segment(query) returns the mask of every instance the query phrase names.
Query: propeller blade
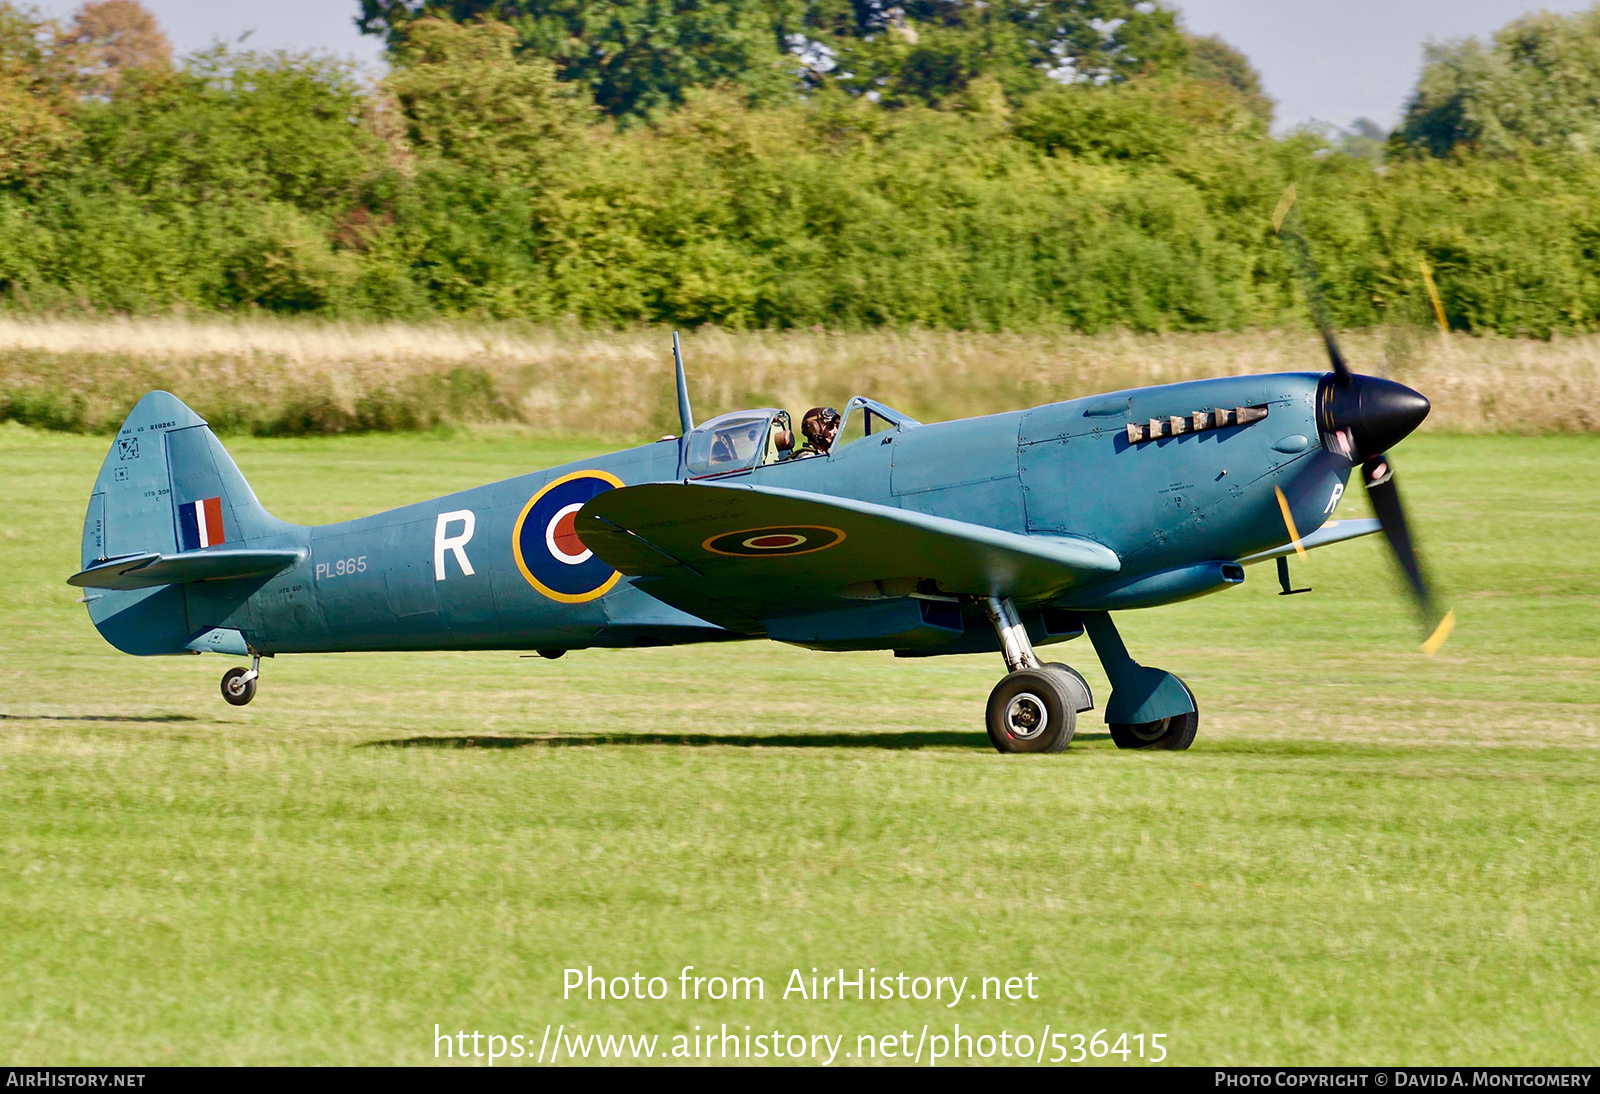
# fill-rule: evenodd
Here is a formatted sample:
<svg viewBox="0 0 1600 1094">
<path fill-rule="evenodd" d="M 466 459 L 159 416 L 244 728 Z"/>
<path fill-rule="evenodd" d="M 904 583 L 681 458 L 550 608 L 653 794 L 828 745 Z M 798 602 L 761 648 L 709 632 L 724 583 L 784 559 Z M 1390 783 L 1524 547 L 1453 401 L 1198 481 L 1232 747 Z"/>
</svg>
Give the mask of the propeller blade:
<svg viewBox="0 0 1600 1094">
<path fill-rule="evenodd" d="M 1456 625 L 1453 609 L 1448 611 L 1422 645 L 1422 649 L 1426 656 L 1433 657 L 1447 640 Z"/>
<path fill-rule="evenodd" d="M 1287 498 L 1281 487 L 1274 486 L 1275 495 L 1288 533 L 1293 547 L 1300 558 L 1305 560 L 1307 553 L 1293 518 L 1291 507 Z"/>
<path fill-rule="evenodd" d="M 1282 194 L 1275 208 L 1272 219 L 1273 228 L 1276 235 L 1281 233 L 1282 225 L 1297 197 L 1297 184 L 1291 181 Z"/>
<path fill-rule="evenodd" d="M 1366 461 L 1362 467 L 1363 483 L 1387 539 L 1419 605 L 1431 615 L 1431 595 L 1417 558 L 1398 490 L 1393 478 L 1393 468 L 1387 455 L 1377 455 Z"/>
<path fill-rule="evenodd" d="M 1441 618 L 1436 609 L 1429 585 L 1424 575 L 1417 555 L 1394 476 L 1393 465 L 1385 453 L 1365 460 L 1362 466 L 1362 481 L 1387 541 L 1411 589 L 1420 611 L 1432 630 L 1422 649 L 1431 657 L 1444 643 L 1454 626 L 1454 611 L 1447 611 Z"/>
<path fill-rule="evenodd" d="M 1297 186 L 1291 182 L 1280 198 L 1273 215 L 1273 229 L 1283 243 L 1306 295 L 1308 307 L 1324 342 L 1337 384 L 1342 387 L 1350 384 L 1351 372 L 1338 344 L 1308 244 L 1298 226 L 1298 219 L 1294 214 Z"/>
<path fill-rule="evenodd" d="M 1307 240 L 1300 230 L 1295 210 L 1297 187 L 1292 181 L 1281 195 L 1272 215 L 1272 224 L 1303 287 L 1309 311 L 1324 342 L 1332 370 L 1331 380 L 1318 387 L 1319 427 L 1326 449 L 1353 462 L 1362 461 L 1362 480 L 1387 541 L 1431 630 L 1422 650 L 1432 657 L 1444 643 L 1454 626 L 1453 610 L 1439 616 L 1414 546 L 1387 454 L 1369 455 L 1410 434 L 1428 413 L 1428 401 L 1418 393 L 1391 381 L 1352 375 L 1338 342 Z M 1286 495 L 1276 488 L 1277 500 L 1292 544 L 1303 557 L 1304 550 Z"/>
</svg>

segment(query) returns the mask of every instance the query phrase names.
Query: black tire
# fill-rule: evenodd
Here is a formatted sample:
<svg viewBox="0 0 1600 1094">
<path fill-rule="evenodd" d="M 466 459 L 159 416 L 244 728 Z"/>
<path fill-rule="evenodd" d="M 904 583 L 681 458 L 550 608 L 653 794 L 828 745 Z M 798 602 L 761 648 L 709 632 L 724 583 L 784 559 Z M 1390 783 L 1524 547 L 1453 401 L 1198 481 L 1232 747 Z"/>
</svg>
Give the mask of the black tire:
<svg viewBox="0 0 1600 1094">
<path fill-rule="evenodd" d="M 1186 683 L 1184 687 L 1195 709 L 1186 714 L 1145 723 L 1131 724 L 1110 723 L 1108 727 L 1114 743 L 1121 749 L 1187 750 L 1194 741 L 1198 726 L 1198 705 Z"/>
<path fill-rule="evenodd" d="M 243 706 L 251 702 L 255 696 L 257 688 L 257 678 L 243 679 L 249 671 L 242 667 L 236 667 L 229 670 L 223 675 L 220 686 L 222 696 L 230 705 Z"/>
<path fill-rule="evenodd" d="M 1073 697 L 1065 680 L 1053 671 L 1023 669 L 1012 673 L 998 683 L 989 697 L 986 720 L 989 737 L 997 750 L 1003 753 L 1054 753 L 1064 750 L 1072 739 L 1075 727 Z"/>
<path fill-rule="evenodd" d="M 1042 669 L 1063 673 L 1071 679 L 1069 685 L 1070 693 L 1076 695 L 1073 705 L 1076 714 L 1095 709 L 1092 692 L 1086 679 L 1078 671 L 1063 663 L 1044 663 Z"/>
</svg>

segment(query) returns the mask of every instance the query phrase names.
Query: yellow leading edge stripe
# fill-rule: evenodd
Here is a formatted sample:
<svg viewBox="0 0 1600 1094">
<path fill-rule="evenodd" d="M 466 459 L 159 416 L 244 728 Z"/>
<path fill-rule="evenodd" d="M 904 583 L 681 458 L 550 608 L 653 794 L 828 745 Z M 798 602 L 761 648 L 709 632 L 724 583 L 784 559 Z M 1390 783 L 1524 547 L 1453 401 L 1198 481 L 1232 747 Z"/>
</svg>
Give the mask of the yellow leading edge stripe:
<svg viewBox="0 0 1600 1094">
<path fill-rule="evenodd" d="M 1434 631 L 1422 645 L 1422 650 L 1424 654 L 1430 657 L 1434 656 L 1448 638 L 1453 630 L 1455 623 L 1454 611 L 1449 609 Z"/>
<path fill-rule="evenodd" d="M 1294 523 L 1290 507 L 1285 495 L 1280 487 L 1275 486 L 1274 490 L 1287 529 L 1296 552 L 1302 559 L 1307 557 L 1307 553 L 1301 542 L 1301 538 Z"/>
</svg>

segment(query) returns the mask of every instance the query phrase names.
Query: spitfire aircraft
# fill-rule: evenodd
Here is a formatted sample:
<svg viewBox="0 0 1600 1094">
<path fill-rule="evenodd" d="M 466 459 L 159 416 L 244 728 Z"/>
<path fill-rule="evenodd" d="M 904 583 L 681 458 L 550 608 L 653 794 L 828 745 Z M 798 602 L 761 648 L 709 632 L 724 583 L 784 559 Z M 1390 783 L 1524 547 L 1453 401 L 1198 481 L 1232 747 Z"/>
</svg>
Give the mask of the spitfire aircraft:
<svg viewBox="0 0 1600 1094">
<path fill-rule="evenodd" d="M 146 394 L 121 426 L 93 489 L 82 538 L 82 571 L 71 577 L 102 637 L 130 655 L 215 652 L 251 660 L 222 676 L 223 699 L 240 706 L 255 697 L 262 658 L 280 654 L 404 650 L 532 650 L 552 659 L 572 650 L 766 638 L 818 650 L 890 650 L 905 658 L 998 651 L 1007 669 L 987 701 L 987 733 L 1000 752 L 1059 752 L 1095 700 L 1081 674 L 1064 664 L 1043 662 L 1037 650 L 1086 634 L 1111 684 L 1103 715 L 1119 748 L 1188 749 L 1199 725 L 1196 697 L 1177 675 L 1138 663 L 1125 648 L 1111 613 L 1165 605 L 1238 586 L 1251 564 L 1275 559 L 1283 592 L 1289 593 L 1288 556 L 1382 530 L 1430 624 L 1429 653 L 1447 635 L 1421 573 L 1386 452 L 1420 424 L 1430 408 L 1422 394 L 1389 380 L 1351 373 L 1326 327 L 1332 370 L 1223 378 L 1127 390 L 982 417 L 925 425 L 866 396 L 848 400 L 839 441 L 825 455 L 797 458 L 789 413 L 776 407 L 737 411 L 694 424 L 678 339 L 673 338 L 681 435 L 345 522 L 308 528 L 270 516 L 208 425 L 171 393 Z M 1356 467 L 1378 518 L 1330 520 Z"/>
</svg>

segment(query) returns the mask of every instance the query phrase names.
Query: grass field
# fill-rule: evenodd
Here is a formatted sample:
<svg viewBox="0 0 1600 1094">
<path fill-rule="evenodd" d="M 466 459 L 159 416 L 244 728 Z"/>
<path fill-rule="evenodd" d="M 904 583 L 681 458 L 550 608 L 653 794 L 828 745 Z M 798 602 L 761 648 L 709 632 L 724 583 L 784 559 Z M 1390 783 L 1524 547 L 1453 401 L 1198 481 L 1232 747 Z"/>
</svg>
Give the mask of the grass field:
<svg viewBox="0 0 1600 1094">
<path fill-rule="evenodd" d="M 99 640 L 63 579 L 75 569 L 83 506 L 106 442 L 0 424 L 0 935 L 0 1063 L 407 1063 L 433 1060 L 433 1027 L 534 1036 L 545 1030 L 670 1035 L 704 1027 L 847 1035 L 950 1030 L 1165 1033 L 1170 1063 L 1594 1063 L 1600 1045 L 1600 437 L 1415 437 L 1397 450 L 1402 481 L 1429 559 L 1461 622 L 1445 652 L 1429 662 L 1380 544 L 1369 539 L 1328 549 L 1295 569 L 1315 594 L 1279 599 L 1270 567 L 1229 593 L 1121 620 L 1136 657 L 1182 674 L 1200 698 L 1201 736 L 1187 754 L 1119 754 L 1091 714 L 1065 755 L 1003 758 L 989 750 L 980 722 L 998 657 L 896 661 L 886 654 L 819 654 L 772 645 L 573 654 L 555 663 L 507 654 L 343 655 L 269 661 L 256 703 L 235 710 L 216 694 L 225 658 L 128 659 Z M 465 434 L 228 442 L 267 507 L 289 519 L 325 522 L 604 449 L 602 441 Z M 780 1000 L 790 968 L 934 975 L 1036 976 L 1037 1000 L 960 1003 Z M 562 969 L 593 965 L 598 972 L 666 976 L 673 995 L 661 1003 L 562 1000 Z M 765 977 L 762 1002 L 678 1001 L 678 969 Z M 1086 641 L 1055 648 L 1105 691 Z"/>
</svg>

